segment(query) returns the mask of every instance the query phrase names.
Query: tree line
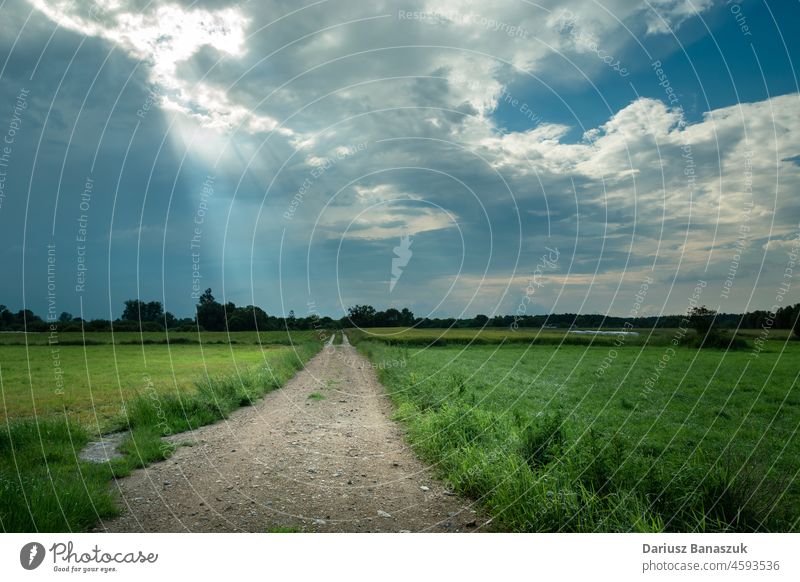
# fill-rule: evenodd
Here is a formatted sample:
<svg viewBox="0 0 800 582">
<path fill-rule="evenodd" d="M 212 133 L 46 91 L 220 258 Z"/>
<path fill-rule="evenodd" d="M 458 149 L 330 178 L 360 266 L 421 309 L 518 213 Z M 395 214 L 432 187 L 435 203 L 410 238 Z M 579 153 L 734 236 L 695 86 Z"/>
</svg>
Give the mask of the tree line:
<svg viewBox="0 0 800 582">
<path fill-rule="evenodd" d="M 637 328 L 679 328 L 684 324 L 687 316 L 682 314 L 639 317 L 627 317 L 607 316 L 600 314 L 583 314 L 565 313 L 560 314 L 515 316 L 507 315 L 488 318 L 488 327 L 507 327 L 515 323 L 520 327 L 533 327 L 552 326 L 556 328 L 567 328 L 574 327 L 594 329 L 601 328 L 617 329 L 629 324 Z M 714 326 L 723 329 L 733 329 L 737 328 L 756 329 L 764 327 L 782 329 L 793 329 L 800 315 L 800 303 L 795 305 L 780 308 L 774 313 L 764 310 L 758 310 L 742 314 L 713 312 Z M 487 316 L 478 316 L 473 319 L 427 319 L 420 322 L 419 327 L 467 327 L 482 326 L 481 319 Z"/>
<path fill-rule="evenodd" d="M 112 327 L 116 331 L 160 331 L 166 329 L 174 331 L 265 331 L 287 329 L 307 330 L 312 329 L 336 329 L 348 327 L 396 327 L 443 328 L 508 327 L 512 326 L 538 328 L 545 326 L 556 328 L 604 328 L 617 329 L 626 326 L 640 328 L 677 328 L 685 325 L 687 315 L 667 315 L 630 318 L 592 314 L 506 315 L 491 317 L 481 314 L 471 318 L 418 318 L 409 308 L 378 310 L 370 305 L 355 305 L 350 307 L 346 315 L 339 319 L 313 314 L 306 317 L 296 317 L 292 310 L 286 317 L 271 316 L 259 307 L 251 305 L 240 307 L 231 302 L 221 303 L 216 300 L 210 288 L 200 296 L 196 309 L 195 317 L 179 318 L 164 309 L 161 302 L 130 299 L 124 302 L 124 308 L 120 317 L 112 321 L 104 319 L 83 320 L 63 311 L 56 321 L 45 321 L 30 310 L 11 311 L 4 305 L 0 305 L 0 331 L 47 331 L 54 328 L 63 331 L 110 331 Z M 708 312 L 715 328 L 726 329 L 741 328 L 756 329 L 760 328 L 793 329 L 800 337 L 800 303 L 780 308 L 774 313 L 762 310 L 739 314 Z"/>
</svg>

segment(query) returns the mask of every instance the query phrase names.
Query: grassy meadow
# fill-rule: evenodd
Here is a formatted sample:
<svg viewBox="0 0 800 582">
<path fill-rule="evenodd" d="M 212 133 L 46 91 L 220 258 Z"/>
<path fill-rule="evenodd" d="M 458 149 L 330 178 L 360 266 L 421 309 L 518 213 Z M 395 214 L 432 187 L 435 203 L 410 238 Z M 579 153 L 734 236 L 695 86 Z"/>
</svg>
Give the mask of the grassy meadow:
<svg viewBox="0 0 800 582">
<path fill-rule="evenodd" d="M 547 328 L 519 328 L 514 330 L 507 327 L 499 328 L 486 327 L 481 329 L 465 328 L 451 328 L 445 329 L 388 327 L 384 328 L 350 329 L 346 332 L 353 343 L 371 340 L 379 341 L 388 345 L 429 347 L 453 345 L 466 345 L 470 346 L 503 344 L 544 345 L 559 345 L 610 346 L 620 341 L 617 335 L 592 335 L 570 333 L 567 329 Z M 674 328 L 636 329 L 627 330 L 637 333 L 624 336 L 623 343 L 627 346 L 660 345 L 665 346 L 671 344 L 673 339 L 681 334 L 681 330 Z M 747 342 L 759 336 L 761 329 L 742 329 L 734 332 L 726 329 L 725 333 L 743 340 Z M 782 329 L 772 329 L 769 335 L 770 339 L 776 341 L 789 339 L 791 331 Z M 604 332 L 623 331 L 619 329 L 603 328 Z M 687 337 L 691 337 L 694 332 L 690 330 L 684 332 Z"/>
<path fill-rule="evenodd" d="M 577 335 L 558 329 L 422 329 L 376 328 L 347 331 L 350 341 L 374 362 L 414 448 L 456 491 L 479 501 L 493 517 L 493 528 L 500 531 L 800 531 L 800 387 L 800 345 L 783 330 L 772 330 L 767 343 L 756 348 L 757 329 L 737 333 L 744 342 L 737 350 L 695 349 L 674 343 L 684 331 L 672 329 L 640 330 L 630 337 Z M 109 483 L 136 468 L 169 456 L 174 448 L 161 438 L 214 422 L 283 384 L 323 346 L 315 331 L 301 332 L 171 333 L 59 334 L 58 346 L 48 345 L 48 334 L 0 334 L 0 528 L 4 531 L 83 531 L 120 510 Z M 103 464 L 81 462 L 76 455 L 98 433 L 127 429 L 122 458 Z M 57 347 L 62 390 L 57 386 L 52 348 Z"/>
<path fill-rule="evenodd" d="M 90 432 L 99 433 L 120 428 L 129 402 L 152 388 L 159 393 L 189 394 L 196 389 L 197 382 L 209 376 L 234 375 L 262 365 L 269 360 L 272 352 L 292 351 L 286 346 L 230 345 L 141 345 L 97 345 L 60 347 L 58 363 L 62 371 L 60 384 L 56 382 L 51 347 L 36 345 L 28 347 L 0 345 L 1 380 L 0 423 L 7 418 L 68 416 L 82 423 Z"/>
<path fill-rule="evenodd" d="M 222 345 L 241 344 L 292 345 L 314 340 L 318 334 L 313 330 L 292 330 L 294 331 L 228 332 L 223 331 L 181 332 L 150 331 L 140 332 L 61 332 L 57 334 L 58 346 L 80 346 L 116 344 L 116 345 L 183 344 Z M 50 345 L 51 336 L 44 332 L 31 333 L 13 332 L 0 332 L 0 345 Z"/>
<path fill-rule="evenodd" d="M 655 342 L 645 344 L 641 336 L 628 336 L 624 343 L 613 345 L 614 336 L 578 337 L 588 345 L 538 343 L 535 332 L 412 330 L 387 337 L 386 330 L 351 331 L 347 335 L 374 363 L 397 408 L 397 417 L 406 424 L 412 445 L 459 492 L 480 501 L 494 519 L 494 528 L 512 531 L 800 531 L 800 434 L 800 343 L 774 334 L 763 350 L 743 349 L 732 351 L 673 346 L 669 339 L 675 330 L 656 330 Z M 519 333 L 529 334 L 527 345 L 502 339 Z M 567 339 L 563 331 L 544 329 L 543 334 Z M 469 343 L 470 331 L 483 341 Z M 438 337 L 447 339 L 444 345 L 432 341 Z"/>
<path fill-rule="evenodd" d="M 163 332 L 132 333 L 59 333 L 57 344 L 48 345 L 48 333 L 0 333 L 0 424 L 6 419 L 65 417 L 78 421 L 93 434 L 122 428 L 128 401 L 152 389 L 159 393 L 192 393 L 199 381 L 213 377 L 239 374 L 267 363 L 279 352 L 293 353 L 292 346 L 316 341 L 314 331 L 295 331 L 290 338 L 286 332 L 234 332 L 170 333 L 168 338 Z"/>
<path fill-rule="evenodd" d="M 0 375 L 0 529 L 4 531 L 85 531 L 101 517 L 111 517 L 119 511 L 109 484 L 111 480 L 129 474 L 132 469 L 169 457 L 174 447 L 161 439 L 223 419 L 236 408 L 247 405 L 284 384 L 323 346 L 314 332 L 293 332 L 290 339 L 285 332 L 251 333 L 205 333 L 174 342 L 182 334 L 170 334 L 169 343 L 163 333 L 87 334 L 84 342 L 80 334 L 59 333 L 59 345 L 47 345 L 47 334 L 0 334 Z M 124 429 L 129 432 L 122 444 L 123 457 L 104 464 L 86 463 L 77 458 L 82 448 L 100 433 Z"/>
</svg>

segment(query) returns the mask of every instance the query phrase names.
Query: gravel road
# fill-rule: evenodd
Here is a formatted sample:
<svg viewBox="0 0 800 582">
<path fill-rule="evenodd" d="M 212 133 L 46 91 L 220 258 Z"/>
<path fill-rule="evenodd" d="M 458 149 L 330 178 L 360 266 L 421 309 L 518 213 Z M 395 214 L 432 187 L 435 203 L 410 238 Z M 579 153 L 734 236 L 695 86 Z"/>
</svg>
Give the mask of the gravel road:
<svg viewBox="0 0 800 582">
<path fill-rule="evenodd" d="M 370 363 L 345 341 L 341 346 L 328 346 L 280 390 L 272 392 L 255 405 L 237 410 L 228 420 L 170 438 L 183 444 L 169 460 L 138 471 L 116 483 L 125 506 L 122 516 L 102 523 L 98 531 L 218 532 L 227 531 L 267 532 L 282 528 L 313 532 L 451 532 L 480 530 L 485 520 L 473 511 L 469 502 L 451 494 L 414 455 L 405 441 L 401 425 L 391 419 L 393 409 Z"/>
</svg>

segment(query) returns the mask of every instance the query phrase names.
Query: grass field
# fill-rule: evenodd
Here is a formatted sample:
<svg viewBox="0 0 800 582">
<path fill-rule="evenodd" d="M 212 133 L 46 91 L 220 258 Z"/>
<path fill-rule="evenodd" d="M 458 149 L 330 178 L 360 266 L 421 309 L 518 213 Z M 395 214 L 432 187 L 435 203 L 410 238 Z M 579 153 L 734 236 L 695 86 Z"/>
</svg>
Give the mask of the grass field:
<svg viewBox="0 0 800 582">
<path fill-rule="evenodd" d="M 231 334 L 231 343 L 225 343 L 226 334 L 201 334 L 198 343 L 180 342 L 176 344 L 162 342 L 163 334 L 148 334 L 144 344 L 138 334 L 117 334 L 112 345 L 110 334 L 87 334 L 87 345 L 72 345 L 60 334 L 56 367 L 53 350 L 39 334 L 13 334 L 23 343 L 0 342 L 0 372 L 2 376 L 2 422 L 0 426 L 0 528 L 4 531 L 84 531 L 102 517 L 114 516 L 119 510 L 109 485 L 111 479 L 129 474 L 131 470 L 168 457 L 174 448 L 160 439 L 164 436 L 180 433 L 221 419 L 240 406 L 247 405 L 284 383 L 323 346 L 313 332 L 292 333 L 291 344 L 285 332 L 257 335 L 245 332 Z M 118 429 L 130 430 L 122 446 L 124 457 L 105 464 L 79 462 L 78 453 L 95 434 Z"/>
<path fill-rule="evenodd" d="M 586 335 L 571 333 L 565 329 L 520 328 L 513 330 L 507 327 L 475 329 L 469 328 L 457 328 L 441 329 L 392 327 L 388 328 L 347 329 L 348 337 L 355 343 L 368 340 L 380 341 L 389 345 L 408 346 L 483 345 L 508 344 L 579 345 L 610 346 L 621 341 L 617 335 Z M 681 334 L 681 330 L 673 328 L 640 329 L 631 328 L 638 335 L 626 335 L 622 341 L 626 346 L 659 345 L 669 345 L 673 339 Z M 735 336 L 746 341 L 752 340 L 762 334 L 760 329 L 743 329 L 736 332 Z M 790 335 L 790 330 L 772 329 L 768 336 L 773 340 L 786 340 Z M 683 332 L 687 337 L 693 334 L 692 329 Z M 622 330 L 604 329 L 604 333 Z M 725 332 L 732 335 L 733 330 L 729 330 Z"/>
<path fill-rule="evenodd" d="M 118 345 L 169 344 L 193 344 L 216 345 L 242 344 L 291 345 L 316 340 L 318 333 L 313 330 L 291 331 L 233 332 L 164 332 L 92 332 L 83 333 L 77 332 L 59 332 L 56 337 L 59 345 L 64 346 L 104 345 L 114 343 Z M 0 332 L 0 345 L 49 345 L 51 338 L 49 334 L 44 332 L 32 333 L 10 332 Z"/>
<path fill-rule="evenodd" d="M 562 330 L 383 329 L 348 330 L 348 338 L 372 359 L 396 406 L 414 447 L 458 491 L 480 501 L 493 516 L 495 529 L 506 531 L 800 531 L 800 437 L 800 345 L 781 330 L 772 331 L 768 344 L 756 351 L 752 341 L 759 330 L 741 332 L 749 347 L 733 351 L 672 346 L 679 329 L 639 330 L 639 336 L 574 336 Z M 160 438 L 219 420 L 286 382 L 323 345 L 315 332 L 205 333 L 199 335 L 154 333 L 60 334 L 57 354 L 63 392 L 58 391 L 52 349 L 45 334 L 0 334 L 0 368 L 2 393 L 0 427 L 0 529 L 7 531 L 83 531 L 119 510 L 108 483 L 138 467 L 168 457 L 173 449 Z M 122 459 L 99 465 L 78 461 L 77 453 L 98 431 L 129 429 Z"/>
<path fill-rule="evenodd" d="M 107 345 L 63 346 L 59 348 L 57 364 L 60 370 L 58 378 L 50 347 L 38 345 L 26 346 L 0 345 L 0 422 L 7 418 L 67 416 L 79 421 L 91 432 L 109 431 L 121 427 L 127 402 L 152 388 L 161 393 L 187 393 L 195 390 L 197 382 L 206 377 L 234 374 L 265 364 L 267 353 L 275 351 L 292 351 L 287 346 L 231 345 Z"/>
<path fill-rule="evenodd" d="M 460 345 L 426 348 L 419 346 L 440 330 L 417 330 L 413 342 L 394 346 L 361 331 L 347 334 L 373 361 L 398 408 L 398 418 L 406 423 L 413 446 L 458 491 L 481 501 L 494 518 L 497 529 L 515 531 L 798 531 L 800 527 L 800 484 L 797 461 L 800 456 L 800 386 L 800 342 L 773 339 L 763 351 L 694 349 L 664 345 L 583 346 L 575 345 Z M 455 330 L 458 337 L 470 330 Z"/>
</svg>

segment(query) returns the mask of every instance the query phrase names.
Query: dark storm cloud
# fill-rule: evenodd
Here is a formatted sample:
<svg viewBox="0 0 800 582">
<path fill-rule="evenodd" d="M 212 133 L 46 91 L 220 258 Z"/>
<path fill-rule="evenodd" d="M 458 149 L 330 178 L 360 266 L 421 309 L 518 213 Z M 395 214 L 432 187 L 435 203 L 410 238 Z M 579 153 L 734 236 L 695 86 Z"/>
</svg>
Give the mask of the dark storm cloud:
<svg viewBox="0 0 800 582">
<path fill-rule="evenodd" d="M 304 7 L 292 2 L 89 2 L 57 6 L 35 0 L 5 4 L 2 43 L 10 55 L 0 94 L 9 111 L 20 87 L 31 91 L 0 217 L 5 258 L 21 274 L 25 235 L 26 302 L 41 310 L 42 263 L 46 243 L 56 241 L 64 310 L 76 311 L 76 227 L 81 215 L 87 213 L 87 287 L 83 295 L 95 315 L 115 314 L 128 296 L 163 299 L 176 314 L 191 313 L 193 265 L 199 265 L 202 281 L 222 298 L 304 313 L 310 292 L 320 310 L 336 315 L 349 303 L 407 305 L 426 312 L 441 303 L 439 314 L 512 310 L 546 248 L 557 248 L 561 255 L 537 301 L 538 308 L 606 310 L 617 287 L 629 295 L 656 264 L 660 281 L 687 284 L 701 272 L 720 279 L 744 219 L 753 232 L 787 241 L 798 222 L 798 204 L 787 195 L 799 177 L 796 163 L 788 163 L 777 181 L 774 161 L 796 158 L 797 94 L 715 109 L 694 120 L 661 98 L 632 97 L 612 108 L 595 94 L 591 126 L 556 113 L 556 106 L 524 97 L 532 87 L 573 87 L 611 74 L 583 37 L 626 59 L 639 47 L 619 22 L 646 40 L 682 26 L 711 3 L 659 2 L 646 9 L 621 1 L 604 3 L 608 11 L 580 2 L 550 2 L 543 9 L 512 1 L 490 8 L 475 2 L 438 2 L 438 18 L 405 16 L 433 11 L 426 2 L 330 2 Z M 413 254 L 400 282 L 389 292 L 393 251 L 405 233 L 412 237 Z M 682 292 L 664 287 L 653 292 L 648 309 L 683 310 Z M 22 304 L 21 283 L 4 288 L 4 303 Z M 756 279 L 749 267 L 736 280 L 744 296 Z M 92 180 L 91 205 L 86 213 L 79 208 L 88 177 Z M 34 12 L 12 53 L 10 43 L 34 5 Z M 705 270 L 710 251 L 721 267 Z M 767 250 L 754 243 L 752 261 Z M 768 264 L 780 268 L 773 248 Z M 56 22 L 60 27 L 42 54 Z M 511 26 L 530 34 L 510 36 Z M 24 220 L 29 180 L 32 194 Z"/>
</svg>

